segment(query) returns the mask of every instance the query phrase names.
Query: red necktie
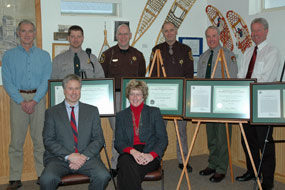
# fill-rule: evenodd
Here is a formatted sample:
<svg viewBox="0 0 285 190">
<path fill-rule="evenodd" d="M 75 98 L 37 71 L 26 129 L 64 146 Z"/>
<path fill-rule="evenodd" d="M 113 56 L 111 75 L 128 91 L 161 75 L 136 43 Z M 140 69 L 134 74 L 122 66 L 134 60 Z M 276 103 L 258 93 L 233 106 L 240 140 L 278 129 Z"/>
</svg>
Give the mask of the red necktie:
<svg viewBox="0 0 285 190">
<path fill-rule="evenodd" d="M 78 142 L 78 134 L 76 124 L 75 116 L 74 112 L 74 108 L 75 107 L 71 106 L 72 111 L 71 112 L 71 117 L 70 122 L 72 129 L 74 140 L 75 152 L 78 153 L 78 146 L 77 148 Z"/>
<path fill-rule="evenodd" d="M 257 51 L 258 47 L 256 45 L 252 56 L 250 62 L 248 69 L 247 76 L 246 74 L 246 79 L 250 79 L 252 75 L 254 67 L 257 54 Z"/>
</svg>

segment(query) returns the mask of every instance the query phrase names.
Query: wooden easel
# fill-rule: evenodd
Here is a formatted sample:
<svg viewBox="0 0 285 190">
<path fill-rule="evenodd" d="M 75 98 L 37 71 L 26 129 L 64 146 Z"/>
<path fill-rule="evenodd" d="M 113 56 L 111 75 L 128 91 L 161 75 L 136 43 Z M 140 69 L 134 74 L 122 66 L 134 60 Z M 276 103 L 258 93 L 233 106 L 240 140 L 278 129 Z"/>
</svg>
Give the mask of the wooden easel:
<svg viewBox="0 0 285 190">
<path fill-rule="evenodd" d="M 229 135 L 228 127 L 228 123 L 238 123 L 240 127 L 241 132 L 248 152 L 253 169 L 257 180 L 258 185 L 260 190 L 262 190 L 261 184 L 259 179 L 258 176 L 257 172 L 252 156 L 251 152 L 249 148 L 247 139 L 245 135 L 242 123 L 247 123 L 247 121 L 240 121 L 220 120 L 197 120 L 193 119 L 192 122 L 198 122 L 188 153 L 186 160 L 186 163 L 188 163 L 195 142 L 200 126 L 201 122 L 206 122 L 225 123 L 226 127 L 227 141 L 228 150 L 229 158 L 229 162 L 231 178 L 232 184 L 234 181 L 232 165 L 231 152 L 231 151 Z M 230 77 L 228 70 L 227 64 L 224 53 L 223 49 L 222 47 L 219 51 L 214 67 L 214 69 L 212 73 L 211 78 L 214 78 L 217 66 L 219 61 L 221 62 L 221 66 L 222 78 L 225 78 L 224 73 L 224 69 L 226 70 L 227 78 L 231 78 Z M 176 190 L 180 188 L 183 177 L 186 170 L 186 167 L 184 166 L 183 170 L 180 177 Z"/>
<path fill-rule="evenodd" d="M 163 77 L 166 77 L 166 74 L 163 62 L 161 55 L 160 49 L 156 49 L 153 59 L 152 64 L 151 62 L 151 67 L 149 75 L 150 78 L 153 70 L 153 68 L 157 60 L 157 77 L 160 77 L 160 68 L 161 68 L 163 73 Z"/>
<path fill-rule="evenodd" d="M 261 184 L 257 174 L 257 172 L 252 156 L 244 130 L 243 125 L 243 123 L 247 123 L 247 121 L 239 121 L 221 120 L 194 120 L 193 118 L 192 122 L 198 122 L 196 127 L 192 141 L 190 145 L 188 154 L 186 159 L 186 163 L 188 162 L 192 152 L 200 126 L 202 122 L 208 122 L 225 123 L 226 125 L 227 134 L 227 138 L 229 137 L 228 128 L 228 123 L 234 123 L 239 124 L 240 129 L 248 152 L 249 156 L 254 172 L 255 175 L 257 179 L 257 183 L 260 190 L 262 190 Z M 185 170 L 186 172 L 186 167 L 184 166 L 183 170 L 180 177 L 176 190 L 178 190 L 181 185 L 182 180 L 184 175 Z M 230 146 L 229 139 L 227 142 L 229 148 Z M 230 153 L 230 149 L 228 149 L 229 151 L 229 155 Z"/>
<path fill-rule="evenodd" d="M 181 140 L 179 132 L 177 120 L 181 120 L 183 119 L 182 117 L 164 116 L 163 115 L 163 119 L 169 120 L 173 120 L 176 132 L 178 142 L 180 150 L 182 160 L 184 168 L 182 172 L 184 172 L 186 176 L 187 185 L 190 190 L 191 188 L 189 177 L 187 170 L 184 169 L 187 167 L 187 162 L 185 162 L 184 154 L 181 142 Z M 162 68 L 163 76 L 164 77 L 166 77 L 166 74 L 163 62 L 161 55 L 161 53 L 159 49 L 158 48 L 155 52 L 151 67 L 149 75 L 150 78 L 153 70 L 154 65 L 156 62 L 157 60 L 157 77 L 160 77 L 160 68 Z"/>
</svg>

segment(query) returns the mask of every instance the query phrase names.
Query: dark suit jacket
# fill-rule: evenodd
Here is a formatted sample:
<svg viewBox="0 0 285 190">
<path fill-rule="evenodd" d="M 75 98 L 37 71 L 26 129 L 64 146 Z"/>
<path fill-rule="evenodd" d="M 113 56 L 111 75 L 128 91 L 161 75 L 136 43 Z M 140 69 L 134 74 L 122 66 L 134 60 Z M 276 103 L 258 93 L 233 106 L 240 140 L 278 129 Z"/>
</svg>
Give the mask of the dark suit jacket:
<svg viewBox="0 0 285 190">
<path fill-rule="evenodd" d="M 44 164 L 46 165 L 49 158 L 57 157 L 59 159 L 64 160 L 66 155 L 68 155 L 74 152 L 74 140 L 72 130 L 64 102 L 63 102 L 47 110 L 45 114 L 45 120 L 43 132 L 43 139 L 45 148 L 44 159 Z M 97 157 L 95 158 L 100 158 L 100 151 L 104 143 L 104 139 L 98 110 L 96 107 L 79 102 L 78 131 L 78 149 L 79 153 L 83 154 L 91 159 Z"/>
<path fill-rule="evenodd" d="M 159 109 L 155 107 L 151 107 L 144 104 L 141 115 L 141 123 L 140 127 L 139 134 L 140 141 L 146 143 L 143 152 L 148 153 L 154 151 L 159 155 L 158 159 L 161 159 L 168 144 L 168 138 L 165 125 Z M 126 147 L 133 147 L 134 138 L 133 125 L 132 117 L 131 112 L 131 108 L 129 107 L 124 110 L 118 113 L 116 117 L 115 140 L 115 146 L 119 153 L 121 154 Z"/>
</svg>

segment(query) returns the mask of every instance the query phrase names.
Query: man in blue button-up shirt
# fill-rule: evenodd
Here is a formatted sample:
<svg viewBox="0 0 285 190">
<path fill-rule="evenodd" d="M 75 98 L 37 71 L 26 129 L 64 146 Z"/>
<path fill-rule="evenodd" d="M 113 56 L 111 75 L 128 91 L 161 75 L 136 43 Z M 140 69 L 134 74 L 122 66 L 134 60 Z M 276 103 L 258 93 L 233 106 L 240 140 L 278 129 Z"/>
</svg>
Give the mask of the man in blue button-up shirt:
<svg viewBox="0 0 285 190">
<path fill-rule="evenodd" d="M 2 71 L 3 85 L 10 98 L 10 118 L 11 138 L 9 150 L 10 164 L 10 181 L 7 190 L 11 190 L 19 188 L 21 185 L 21 179 L 23 164 L 23 146 L 28 128 L 30 124 L 30 133 L 33 141 L 35 165 L 37 174 L 39 177 L 43 169 L 43 154 L 44 150 L 42 138 L 42 133 L 44 121 L 45 104 L 45 96 L 48 86 L 48 80 L 50 77 L 52 68 L 50 56 L 47 52 L 33 46 L 34 39 L 36 34 L 34 24 L 30 21 L 24 20 L 19 23 L 17 30 L 17 33 L 20 39 L 20 45 L 5 52 L 2 61 Z"/>
</svg>

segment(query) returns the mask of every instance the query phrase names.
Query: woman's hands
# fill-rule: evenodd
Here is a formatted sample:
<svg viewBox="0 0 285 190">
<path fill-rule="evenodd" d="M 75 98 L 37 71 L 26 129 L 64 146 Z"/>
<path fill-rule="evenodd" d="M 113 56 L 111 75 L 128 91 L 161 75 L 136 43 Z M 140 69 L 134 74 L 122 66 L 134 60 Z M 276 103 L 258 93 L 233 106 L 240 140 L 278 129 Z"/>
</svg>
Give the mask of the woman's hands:
<svg viewBox="0 0 285 190">
<path fill-rule="evenodd" d="M 130 153 L 134 158 L 138 164 L 142 165 L 146 165 L 153 160 L 153 156 L 151 154 L 147 153 L 148 154 L 142 153 L 134 149 L 133 148 L 130 152 Z"/>
</svg>

